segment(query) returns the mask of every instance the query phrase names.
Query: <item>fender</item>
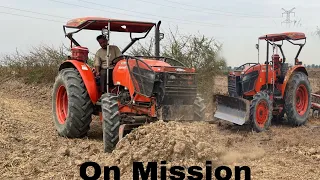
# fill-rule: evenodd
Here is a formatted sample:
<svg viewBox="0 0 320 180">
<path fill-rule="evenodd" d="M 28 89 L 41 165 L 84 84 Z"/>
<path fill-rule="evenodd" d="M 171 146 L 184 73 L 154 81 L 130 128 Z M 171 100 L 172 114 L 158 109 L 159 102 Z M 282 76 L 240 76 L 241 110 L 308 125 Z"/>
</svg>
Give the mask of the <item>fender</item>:
<svg viewBox="0 0 320 180">
<path fill-rule="evenodd" d="M 306 74 L 308 77 L 308 74 L 306 68 L 302 65 L 296 65 L 294 66 L 290 69 L 287 71 L 282 87 L 282 97 L 284 97 L 284 95 L 287 83 L 289 80 L 293 72 L 302 72 Z"/>
<path fill-rule="evenodd" d="M 95 79 L 94 75 L 90 67 L 85 63 L 80 61 L 74 60 L 67 60 L 61 64 L 59 68 L 59 71 L 65 68 L 74 67 L 78 70 L 88 92 L 89 96 L 91 100 L 94 104 L 97 102 L 99 97 L 98 90 Z"/>
</svg>

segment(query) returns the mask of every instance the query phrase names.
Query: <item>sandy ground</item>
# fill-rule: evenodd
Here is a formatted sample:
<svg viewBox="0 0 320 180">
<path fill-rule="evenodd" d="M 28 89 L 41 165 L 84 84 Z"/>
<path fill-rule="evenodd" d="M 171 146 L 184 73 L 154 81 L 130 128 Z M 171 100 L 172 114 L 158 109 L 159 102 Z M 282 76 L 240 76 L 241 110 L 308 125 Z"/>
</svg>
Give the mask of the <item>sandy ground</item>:
<svg viewBox="0 0 320 180">
<path fill-rule="evenodd" d="M 110 154 L 103 153 L 101 127 L 98 120 L 94 120 L 88 137 L 81 139 L 68 139 L 58 136 L 52 121 L 51 110 L 50 87 L 35 87 L 24 85 L 16 81 L 2 81 L 0 87 L 0 179 L 80 179 L 79 170 L 81 164 L 87 161 L 93 161 L 103 166 L 118 166 L 121 171 L 121 179 L 132 179 L 132 164 L 136 161 L 148 162 L 153 161 L 167 161 L 167 169 L 175 165 L 187 167 L 196 165 L 204 167 L 206 160 L 213 162 L 213 168 L 222 165 L 226 165 L 232 168 L 236 165 L 250 167 L 252 179 L 266 180 L 275 179 L 291 179 L 318 180 L 320 176 L 320 127 L 320 119 L 311 119 L 306 126 L 295 128 L 285 125 L 273 125 L 269 131 L 258 134 L 250 131 L 244 127 L 239 127 L 217 124 L 195 123 L 167 123 L 159 122 L 142 127 L 130 134 L 119 143 L 115 151 Z M 225 91 L 224 77 L 219 77 L 217 83 L 215 91 Z M 319 89 L 319 81 L 314 76 L 310 80 L 314 89 Z"/>
</svg>

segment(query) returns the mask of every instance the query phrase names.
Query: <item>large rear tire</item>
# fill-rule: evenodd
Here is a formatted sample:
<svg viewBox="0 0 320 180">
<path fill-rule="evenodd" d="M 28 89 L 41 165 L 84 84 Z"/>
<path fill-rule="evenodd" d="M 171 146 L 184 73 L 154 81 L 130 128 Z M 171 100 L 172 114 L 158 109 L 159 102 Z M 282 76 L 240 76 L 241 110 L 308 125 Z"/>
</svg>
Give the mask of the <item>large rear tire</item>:
<svg viewBox="0 0 320 180">
<path fill-rule="evenodd" d="M 119 140 L 120 117 L 118 109 L 118 104 L 117 95 L 108 93 L 103 95 L 101 102 L 102 116 L 103 120 L 102 124 L 103 130 L 103 134 L 104 152 L 107 153 L 105 152 L 111 153 L 114 149 Z"/>
<path fill-rule="evenodd" d="M 285 106 L 287 118 L 289 123 L 294 126 L 300 126 L 305 124 L 309 117 L 309 113 L 311 106 L 311 90 L 310 83 L 308 79 L 306 74 L 302 72 L 295 72 L 290 79 L 287 84 L 286 90 L 285 93 Z"/>
<path fill-rule="evenodd" d="M 90 128 L 90 124 L 92 120 L 91 116 L 93 112 L 93 105 L 79 72 L 74 68 L 67 68 L 61 70 L 55 80 L 53 88 L 52 99 L 52 104 L 53 120 L 56 128 L 59 135 L 70 138 L 81 138 L 87 135 Z"/>
<path fill-rule="evenodd" d="M 206 105 L 205 107 L 204 99 L 203 99 L 199 96 L 197 96 L 194 102 L 194 121 L 204 121 L 205 119 L 205 111 Z"/>
<path fill-rule="evenodd" d="M 253 99 L 250 106 L 250 123 L 252 128 L 257 132 L 262 132 L 268 130 L 271 125 L 272 115 L 273 105 L 272 107 L 272 102 L 269 97 L 269 95 L 265 92 L 258 92 L 253 98 Z"/>
</svg>

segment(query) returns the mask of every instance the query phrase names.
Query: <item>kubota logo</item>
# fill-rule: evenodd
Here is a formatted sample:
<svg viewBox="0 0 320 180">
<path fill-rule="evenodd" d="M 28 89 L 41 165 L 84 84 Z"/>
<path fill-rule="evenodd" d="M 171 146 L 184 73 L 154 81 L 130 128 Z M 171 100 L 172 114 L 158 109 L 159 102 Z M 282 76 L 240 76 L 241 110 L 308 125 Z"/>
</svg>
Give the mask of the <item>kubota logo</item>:
<svg viewBox="0 0 320 180">
<path fill-rule="evenodd" d="M 180 72 L 184 72 L 185 70 L 180 68 L 176 68 L 175 70 Z"/>
</svg>

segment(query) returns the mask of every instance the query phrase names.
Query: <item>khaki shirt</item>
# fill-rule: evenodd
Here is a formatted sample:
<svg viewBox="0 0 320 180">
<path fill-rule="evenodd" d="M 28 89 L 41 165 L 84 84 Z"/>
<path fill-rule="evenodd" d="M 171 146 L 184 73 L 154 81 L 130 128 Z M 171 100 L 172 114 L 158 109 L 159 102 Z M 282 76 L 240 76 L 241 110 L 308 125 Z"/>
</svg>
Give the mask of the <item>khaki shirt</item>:
<svg viewBox="0 0 320 180">
<path fill-rule="evenodd" d="M 109 65 L 107 63 L 107 49 L 100 48 L 97 52 L 95 56 L 94 62 L 94 66 L 98 66 L 104 69 L 105 69 L 109 66 L 112 60 L 117 57 L 122 55 L 121 51 L 120 50 L 117 46 L 111 45 L 109 45 Z"/>
</svg>

